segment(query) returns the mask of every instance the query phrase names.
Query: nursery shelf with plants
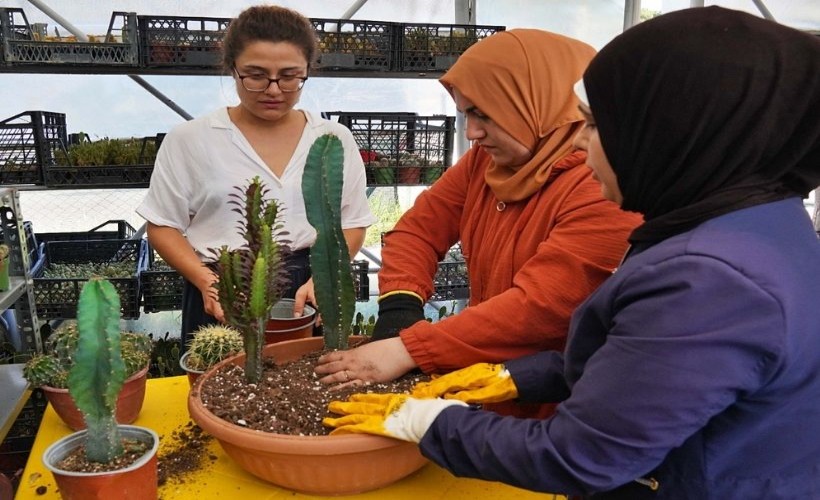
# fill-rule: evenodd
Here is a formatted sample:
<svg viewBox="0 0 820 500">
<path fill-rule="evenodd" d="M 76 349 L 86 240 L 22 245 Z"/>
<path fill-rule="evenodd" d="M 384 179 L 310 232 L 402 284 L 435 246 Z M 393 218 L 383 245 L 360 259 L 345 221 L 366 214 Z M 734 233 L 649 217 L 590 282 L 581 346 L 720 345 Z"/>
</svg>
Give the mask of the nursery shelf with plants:
<svg viewBox="0 0 820 500">
<path fill-rule="evenodd" d="M 147 74 L 222 74 L 219 65 L 222 40 L 230 18 L 153 15 L 138 15 L 132 12 L 113 12 L 106 35 L 90 37 L 88 43 L 79 42 L 71 37 L 49 36 L 45 25 L 30 25 L 22 8 L 0 8 L 0 41 L 5 40 L 0 58 L 0 72 Z M 311 18 L 319 44 L 318 64 L 314 74 L 338 77 L 397 77 L 434 78 L 446 71 L 469 46 L 505 28 L 501 26 L 488 26 L 465 24 L 421 24 L 363 20 Z"/>
</svg>

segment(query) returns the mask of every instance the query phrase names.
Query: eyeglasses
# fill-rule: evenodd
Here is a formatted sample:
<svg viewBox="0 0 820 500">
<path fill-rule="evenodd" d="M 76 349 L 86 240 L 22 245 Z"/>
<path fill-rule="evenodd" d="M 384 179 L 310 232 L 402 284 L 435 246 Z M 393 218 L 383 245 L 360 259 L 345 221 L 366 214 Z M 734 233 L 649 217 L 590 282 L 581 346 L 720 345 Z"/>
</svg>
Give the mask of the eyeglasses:
<svg viewBox="0 0 820 500">
<path fill-rule="evenodd" d="M 241 80 L 243 86 L 247 91 L 254 92 L 263 92 L 267 90 L 272 83 L 276 83 L 280 90 L 285 93 L 290 93 L 300 91 L 309 77 L 306 76 L 284 76 L 277 78 L 270 78 L 265 75 L 240 75 L 237 69 L 234 68 L 235 75 Z"/>
</svg>

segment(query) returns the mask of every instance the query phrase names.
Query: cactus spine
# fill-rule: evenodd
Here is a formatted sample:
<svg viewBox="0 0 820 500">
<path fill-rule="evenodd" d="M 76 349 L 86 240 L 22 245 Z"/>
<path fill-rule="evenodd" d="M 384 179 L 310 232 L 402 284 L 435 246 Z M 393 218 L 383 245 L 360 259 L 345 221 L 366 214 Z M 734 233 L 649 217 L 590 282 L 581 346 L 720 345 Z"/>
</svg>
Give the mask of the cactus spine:
<svg viewBox="0 0 820 500">
<path fill-rule="evenodd" d="M 343 183 L 343 147 L 339 138 L 330 133 L 316 139 L 309 152 L 302 181 L 302 187 L 308 221 L 317 232 L 317 239 L 311 249 L 310 260 L 315 294 L 322 318 L 325 346 L 334 349 L 346 349 L 355 307 L 354 287 L 348 247 L 341 226 L 341 203 Z"/>
<path fill-rule="evenodd" d="M 122 453 L 123 448 L 115 417 L 116 404 L 119 393 L 126 378 L 126 371 L 121 352 L 119 324 L 120 318 L 120 301 L 115 287 L 105 279 L 92 278 L 83 286 L 78 304 L 77 315 L 79 338 L 68 380 L 69 392 L 76 405 L 83 415 L 87 426 L 86 458 L 91 461 L 107 463 Z"/>
<path fill-rule="evenodd" d="M 266 323 L 273 305 L 280 300 L 288 281 L 287 271 L 284 267 L 284 254 L 287 248 L 280 220 L 281 210 L 279 201 L 265 198 L 268 191 L 259 177 L 254 177 L 244 189 L 237 187 L 239 194 L 234 194 L 230 202 L 244 218 L 240 232 L 246 244 L 240 249 L 230 249 L 225 245 L 218 250 L 218 259 L 211 265 L 220 280 L 214 285 L 227 322 L 242 333 L 246 359 L 245 374 L 247 383 L 258 383 L 262 373 L 262 351 Z"/>
</svg>

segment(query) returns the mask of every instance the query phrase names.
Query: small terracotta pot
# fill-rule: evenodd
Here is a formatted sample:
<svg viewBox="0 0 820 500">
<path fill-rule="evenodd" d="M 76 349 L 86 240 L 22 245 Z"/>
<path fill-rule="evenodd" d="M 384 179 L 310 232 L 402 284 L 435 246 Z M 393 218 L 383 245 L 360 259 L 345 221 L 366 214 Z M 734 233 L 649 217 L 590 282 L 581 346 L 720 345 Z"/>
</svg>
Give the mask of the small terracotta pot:
<svg viewBox="0 0 820 500">
<path fill-rule="evenodd" d="M 147 366 L 127 379 L 126 379 L 117 400 L 116 419 L 119 424 L 130 424 L 136 420 L 142 407 L 145 395 L 145 389 L 148 367 Z M 76 406 L 67 389 L 62 389 L 46 386 L 42 387 L 47 399 L 63 422 L 73 430 L 78 431 L 86 428 L 83 416 Z"/>
<path fill-rule="evenodd" d="M 316 321 L 316 310 L 308 304 L 305 304 L 302 317 L 293 318 L 293 308 L 295 301 L 294 299 L 284 298 L 277 302 L 272 308 L 269 319 L 266 324 L 265 337 L 265 344 L 270 344 L 283 341 L 312 337 L 313 327 Z"/>
<path fill-rule="evenodd" d="M 204 373 L 204 371 L 196 370 L 192 369 L 187 366 L 187 360 L 191 351 L 186 351 L 181 357 L 179 362 L 180 366 L 186 373 L 190 386 L 193 386 L 198 377 Z"/>
<path fill-rule="evenodd" d="M 72 472 L 59 469 L 56 464 L 78 447 L 84 444 L 87 431 L 83 430 L 64 437 L 54 443 L 45 450 L 42 460 L 46 468 L 54 475 L 62 500 L 150 500 L 158 498 L 158 472 L 157 453 L 160 437 L 151 429 L 135 426 L 119 425 L 121 436 L 126 439 L 138 440 L 151 445 L 151 449 L 136 462 L 121 470 L 95 473 Z"/>
<path fill-rule="evenodd" d="M 220 363 L 200 377 L 189 394 L 188 407 L 192 419 L 204 430 L 216 438 L 227 454 L 242 468 L 251 474 L 279 486 L 306 494 L 335 496 L 366 492 L 391 484 L 421 468 L 428 462 L 420 453 L 417 444 L 374 435 L 354 434 L 331 436 L 298 436 L 256 431 L 232 424 L 214 415 L 203 404 L 200 396 L 201 386 L 225 364 L 244 365 L 245 352 Z M 312 337 L 267 345 L 263 349 L 263 356 L 272 357 L 279 363 L 295 360 L 308 353 L 323 349 L 323 337 Z"/>
<path fill-rule="evenodd" d="M 400 166 L 398 168 L 399 176 L 399 184 L 412 185 L 419 184 L 421 175 L 421 167 Z"/>
</svg>

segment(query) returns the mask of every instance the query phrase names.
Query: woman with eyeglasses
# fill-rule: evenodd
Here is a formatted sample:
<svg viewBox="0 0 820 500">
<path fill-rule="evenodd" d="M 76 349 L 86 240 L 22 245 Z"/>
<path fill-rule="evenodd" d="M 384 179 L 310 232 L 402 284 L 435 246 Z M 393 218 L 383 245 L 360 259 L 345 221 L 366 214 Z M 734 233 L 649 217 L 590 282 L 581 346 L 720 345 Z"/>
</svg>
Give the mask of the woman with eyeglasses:
<svg viewBox="0 0 820 500">
<path fill-rule="evenodd" d="M 223 70 L 235 79 L 239 103 L 177 126 L 166 136 L 158 153 L 147 196 L 136 211 L 147 220 L 147 239 L 164 260 L 185 278 L 182 319 L 182 341 L 200 326 L 224 320 L 220 305 L 211 292 L 211 285 L 217 278 L 202 262 L 213 259 L 212 249 L 225 245 L 235 248 L 244 244 L 237 230 L 238 216 L 227 203 L 237 186 L 245 186 L 252 177 L 259 176 L 269 189 L 269 196 L 283 202 L 284 224 L 293 254 L 288 258 L 292 283 L 285 296 L 297 298 L 295 314 L 299 314 L 306 301 L 315 304 L 308 257 L 316 233 L 307 221 L 301 186 L 303 171 L 309 149 L 315 139 L 329 132 L 338 136 L 344 145 L 344 181 L 342 205 L 342 225 L 351 256 L 355 255 L 363 244 L 366 230 L 375 220 L 368 207 L 364 166 L 355 140 L 345 127 L 296 108 L 316 52 L 315 31 L 307 18 L 292 10 L 275 6 L 254 6 L 245 10 L 230 24 L 223 41 Z"/>
</svg>

